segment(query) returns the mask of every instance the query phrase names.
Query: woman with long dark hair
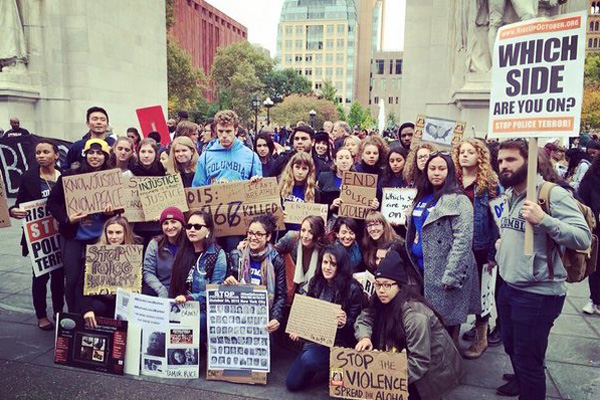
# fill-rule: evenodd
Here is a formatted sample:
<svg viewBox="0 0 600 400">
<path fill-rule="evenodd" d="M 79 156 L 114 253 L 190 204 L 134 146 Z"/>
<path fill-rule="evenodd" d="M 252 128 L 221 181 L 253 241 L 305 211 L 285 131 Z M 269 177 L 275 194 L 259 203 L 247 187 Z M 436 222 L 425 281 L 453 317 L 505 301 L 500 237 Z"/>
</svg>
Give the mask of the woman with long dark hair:
<svg viewBox="0 0 600 400">
<path fill-rule="evenodd" d="M 309 285 L 308 296 L 329 302 L 341 305 L 342 310 L 337 315 L 338 329 L 335 341 L 335 346 L 348 347 L 353 347 L 356 342 L 354 338 L 354 322 L 362 310 L 362 288 L 358 282 L 352 278 L 352 274 L 347 253 L 343 248 L 337 245 L 329 245 L 322 250 L 319 257 L 319 267 Z M 286 388 L 291 391 L 296 391 L 306 388 L 312 379 L 317 373 L 327 371 L 329 367 L 329 348 L 310 342 L 305 342 L 301 352 L 291 366 L 286 379 Z M 290 338 L 296 342 L 300 339 L 295 333 L 290 333 Z"/>
<path fill-rule="evenodd" d="M 577 148 L 573 148 L 566 151 L 566 157 L 568 161 L 568 166 L 565 175 L 565 180 L 572 186 L 575 191 L 577 191 L 582 180 L 592 163 L 591 157 L 583 150 Z"/>
<path fill-rule="evenodd" d="M 443 152 L 433 152 L 425 164 L 423 178 L 417 182 L 417 194 L 413 203 L 413 207 L 407 218 L 407 235 L 406 239 L 407 251 L 414 266 L 423 274 L 424 296 L 444 318 L 449 332 L 457 344 L 460 324 L 465 322 L 468 314 L 477 314 L 481 312 L 480 291 L 475 259 L 472 249 L 473 239 L 473 207 L 469 199 L 462 191 L 457 180 L 454 164 L 449 153 Z"/>
<path fill-rule="evenodd" d="M 254 150 L 258 155 L 262 165 L 262 172 L 264 177 L 269 177 L 272 169 L 275 158 L 275 145 L 270 135 L 266 133 L 258 133 L 255 139 L 254 146 Z"/>
<path fill-rule="evenodd" d="M 334 243 L 343 247 L 348 254 L 350 261 L 350 266 L 353 273 L 363 271 L 365 269 L 359 243 L 356 236 L 360 233 L 358 225 L 355 219 L 348 217 L 340 217 L 336 219 L 333 227 L 333 231 L 336 239 Z"/>
<path fill-rule="evenodd" d="M 200 305 L 200 316 L 201 338 L 202 342 L 206 342 L 206 300 L 205 293 L 207 284 L 223 284 L 227 270 L 227 262 L 226 255 L 222 248 L 215 243 L 214 236 L 214 225 L 212 215 L 204 211 L 194 211 L 189 217 L 185 227 L 186 235 L 174 258 L 169 293 L 169 297 L 174 298 L 178 305 L 187 301 L 198 301 Z"/>
<path fill-rule="evenodd" d="M 444 326 L 443 319 L 425 299 L 414 291 L 408 283 L 405 267 L 399 254 L 391 250 L 380 263 L 375 274 L 375 296 L 371 297 L 370 307 L 362 311 L 355 324 L 355 335 L 358 342 L 355 348 L 359 351 L 372 350 L 399 352 L 406 349 L 408 361 L 408 391 L 411 400 L 433 400 L 440 399 L 458 384 L 462 371 L 461 358 Z"/>
</svg>

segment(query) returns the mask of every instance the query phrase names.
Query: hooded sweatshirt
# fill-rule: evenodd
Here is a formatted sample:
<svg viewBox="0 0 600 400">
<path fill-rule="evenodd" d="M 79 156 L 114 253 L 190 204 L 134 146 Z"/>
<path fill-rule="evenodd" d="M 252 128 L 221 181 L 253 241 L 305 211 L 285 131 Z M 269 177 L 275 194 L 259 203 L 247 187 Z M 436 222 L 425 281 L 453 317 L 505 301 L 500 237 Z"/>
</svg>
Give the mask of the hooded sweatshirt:
<svg viewBox="0 0 600 400">
<path fill-rule="evenodd" d="M 236 138 L 230 148 L 224 148 L 217 139 L 210 142 L 204 152 L 200 155 L 192 185 L 194 187 L 202 186 L 220 183 L 226 183 L 230 181 L 247 180 L 254 176 L 262 176 L 262 165 L 257 154 L 248 148 Z"/>
<path fill-rule="evenodd" d="M 534 226 L 534 254 L 530 257 L 524 255 L 523 248 L 526 221 L 521 214 L 521 210 L 526 197 L 526 192 L 517 195 L 513 188 L 507 189 L 508 208 L 501 217 L 501 239 L 496 258 L 500 274 L 506 283 L 516 289 L 543 295 L 566 295 L 566 271 L 556 248 L 559 244 L 563 253 L 566 248 L 581 250 L 587 249 L 591 243 L 591 233 L 571 194 L 559 186 L 554 186 L 550 192 L 550 215 L 546 214 L 538 225 Z M 553 254 L 554 278 L 550 279 L 546 253 L 546 233 L 555 241 Z M 543 182 L 542 178 L 538 176 L 537 191 Z"/>
</svg>

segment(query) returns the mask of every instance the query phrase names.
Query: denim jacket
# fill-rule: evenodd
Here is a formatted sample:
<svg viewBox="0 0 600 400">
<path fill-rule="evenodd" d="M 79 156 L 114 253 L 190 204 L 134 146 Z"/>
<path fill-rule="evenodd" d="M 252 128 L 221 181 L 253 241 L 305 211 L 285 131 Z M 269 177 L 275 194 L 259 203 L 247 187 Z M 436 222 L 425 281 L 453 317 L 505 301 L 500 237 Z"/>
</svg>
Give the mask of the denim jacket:
<svg viewBox="0 0 600 400">
<path fill-rule="evenodd" d="M 202 312 L 206 309 L 206 300 L 205 293 L 207 284 L 222 284 L 226 276 L 227 266 L 226 254 L 223 250 L 219 248 L 216 263 L 211 277 L 207 280 L 206 273 L 207 275 L 206 268 L 207 258 L 210 253 L 214 255 L 217 251 L 213 243 L 207 250 L 202 253 L 190 271 L 188 278 L 188 282 L 191 282 L 191 289 L 188 294 L 192 301 L 199 301 Z"/>
<path fill-rule="evenodd" d="M 473 206 L 474 210 L 473 250 L 477 250 L 487 248 L 489 249 L 488 260 L 494 260 L 496 251 L 495 247 L 495 243 L 499 236 L 498 228 L 495 223 L 489 205 L 490 200 L 488 191 L 484 190 L 481 194 L 477 194 L 477 184 L 475 183 L 474 191 L 475 191 Z M 497 191 L 500 195 L 500 188 L 498 187 Z"/>
</svg>

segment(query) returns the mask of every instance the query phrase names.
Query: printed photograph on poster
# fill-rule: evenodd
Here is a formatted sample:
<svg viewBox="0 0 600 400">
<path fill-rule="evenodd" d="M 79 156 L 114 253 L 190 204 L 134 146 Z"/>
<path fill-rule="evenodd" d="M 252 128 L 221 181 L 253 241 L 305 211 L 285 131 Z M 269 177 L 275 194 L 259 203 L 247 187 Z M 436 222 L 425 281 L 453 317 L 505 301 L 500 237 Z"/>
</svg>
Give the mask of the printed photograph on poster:
<svg viewBox="0 0 600 400">
<path fill-rule="evenodd" d="M 154 359 L 146 357 L 145 359 L 144 357 L 144 365 L 143 370 L 153 373 L 163 373 L 163 364 L 162 360 L 156 359 Z"/>
<path fill-rule="evenodd" d="M 165 357 L 166 346 L 165 333 L 157 331 L 146 330 L 144 331 L 142 348 L 144 349 L 144 354 L 152 356 L 161 357 Z"/>
<path fill-rule="evenodd" d="M 198 365 L 198 349 L 191 349 L 168 349 L 168 365 Z"/>
<path fill-rule="evenodd" d="M 425 120 L 425 125 L 421 141 L 437 143 L 441 145 L 450 146 L 452 145 L 452 137 L 456 121 L 448 119 L 427 116 Z"/>
</svg>

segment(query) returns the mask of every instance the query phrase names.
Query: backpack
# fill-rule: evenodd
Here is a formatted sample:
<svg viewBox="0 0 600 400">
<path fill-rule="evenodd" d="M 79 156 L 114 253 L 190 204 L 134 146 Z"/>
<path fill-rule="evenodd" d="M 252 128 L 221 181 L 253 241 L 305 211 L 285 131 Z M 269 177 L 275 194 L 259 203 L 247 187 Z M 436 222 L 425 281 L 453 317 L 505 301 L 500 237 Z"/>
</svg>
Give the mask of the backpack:
<svg viewBox="0 0 600 400">
<path fill-rule="evenodd" d="M 598 237 L 593 234 L 596 224 L 596 220 L 593 211 L 586 205 L 575 199 L 577 205 L 589 228 L 592 233 L 592 242 L 589 248 L 585 250 L 578 250 L 566 248 L 563 255 L 559 246 L 556 246 L 567 274 L 566 281 L 572 283 L 581 281 L 596 271 L 596 267 L 598 255 Z M 550 203 L 550 191 L 556 184 L 549 182 L 544 182 L 539 189 L 538 197 L 538 201 L 544 212 L 550 215 L 549 205 Z M 548 234 L 546 237 L 546 249 L 550 278 L 553 279 L 554 275 L 554 270 L 552 252 L 555 243 Z"/>
</svg>

